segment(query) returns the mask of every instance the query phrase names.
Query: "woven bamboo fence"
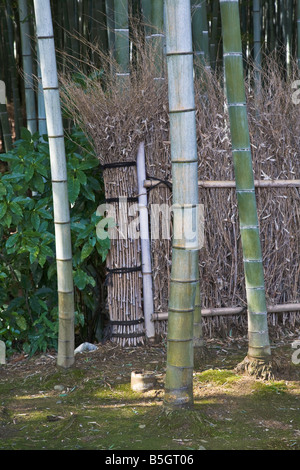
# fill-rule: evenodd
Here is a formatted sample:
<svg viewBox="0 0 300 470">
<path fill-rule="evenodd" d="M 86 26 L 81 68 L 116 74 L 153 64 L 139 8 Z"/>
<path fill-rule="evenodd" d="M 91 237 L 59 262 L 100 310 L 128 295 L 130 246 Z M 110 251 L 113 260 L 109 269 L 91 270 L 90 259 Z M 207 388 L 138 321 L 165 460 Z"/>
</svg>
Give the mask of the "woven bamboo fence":
<svg viewBox="0 0 300 470">
<path fill-rule="evenodd" d="M 163 180 L 148 192 L 149 210 L 153 204 L 172 204 L 170 150 L 167 94 L 166 83 L 154 88 L 150 72 L 144 69 L 144 73 L 132 77 L 126 90 L 119 91 L 110 83 L 109 93 L 104 92 L 100 84 L 90 83 L 84 91 L 71 85 L 68 89 L 69 109 L 91 139 L 102 165 L 135 161 L 140 142 L 145 142 L 147 180 Z M 276 62 L 265 63 L 264 87 L 259 100 L 248 93 L 248 111 L 255 180 L 293 180 L 300 177 L 300 107 L 293 105 L 291 98 L 293 76 L 287 81 L 283 79 Z M 202 308 L 246 307 L 243 266 L 235 191 L 233 187 L 217 188 L 199 188 L 199 202 L 205 206 L 204 246 L 200 251 L 199 262 Z M 267 301 L 268 306 L 300 302 L 300 232 L 299 187 L 257 187 L 257 203 L 261 234 Z M 108 277 L 108 306 L 113 335 L 112 339 L 123 345 L 144 344 L 142 276 L 138 269 L 141 264 L 140 244 L 138 240 L 124 240 L 120 237 L 112 242 L 112 248 L 107 259 Z M 206 69 L 195 83 L 197 114 L 199 163 L 198 179 L 204 181 L 234 181 L 228 118 L 222 83 Z M 154 305 L 155 314 L 167 312 L 171 263 L 171 239 L 161 238 L 151 240 Z M 134 198 L 138 196 L 135 166 L 103 169 L 106 200 L 123 196 Z M 203 316 L 204 334 L 208 336 L 238 335 L 247 333 L 247 316 L 240 314 Z M 292 330 L 299 326 L 300 312 L 269 313 L 269 322 L 276 332 Z M 168 321 L 154 321 L 157 336 L 165 336 Z M 158 222 L 150 219 L 150 230 Z M 119 272 L 130 268 L 134 268 L 132 272 Z"/>
</svg>

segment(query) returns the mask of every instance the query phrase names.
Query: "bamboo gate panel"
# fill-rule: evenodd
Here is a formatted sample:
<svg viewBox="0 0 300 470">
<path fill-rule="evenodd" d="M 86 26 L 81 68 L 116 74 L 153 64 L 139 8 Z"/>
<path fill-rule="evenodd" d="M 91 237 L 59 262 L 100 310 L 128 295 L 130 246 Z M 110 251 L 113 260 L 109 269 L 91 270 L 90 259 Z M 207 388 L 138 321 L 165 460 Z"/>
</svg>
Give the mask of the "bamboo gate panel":
<svg viewBox="0 0 300 470">
<path fill-rule="evenodd" d="M 142 304 L 142 277 L 140 269 L 141 265 L 140 240 L 129 236 L 128 233 L 123 233 L 119 223 L 119 227 L 113 232 L 117 235 L 111 240 L 111 247 L 106 261 L 107 273 L 107 297 L 112 341 L 124 346 L 134 346 L 144 343 L 144 324 Z M 130 213 L 130 209 L 134 203 L 137 193 L 137 185 L 136 166 L 125 166 L 121 167 L 104 168 L 103 174 L 105 189 L 106 202 L 114 206 L 116 221 L 120 221 L 124 214 L 119 213 L 124 209 L 123 204 L 119 204 L 119 198 L 123 196 L 127 199 L 125 212 Z M 123 228 L 127 228 L 126 220 Z"/>
</svg>

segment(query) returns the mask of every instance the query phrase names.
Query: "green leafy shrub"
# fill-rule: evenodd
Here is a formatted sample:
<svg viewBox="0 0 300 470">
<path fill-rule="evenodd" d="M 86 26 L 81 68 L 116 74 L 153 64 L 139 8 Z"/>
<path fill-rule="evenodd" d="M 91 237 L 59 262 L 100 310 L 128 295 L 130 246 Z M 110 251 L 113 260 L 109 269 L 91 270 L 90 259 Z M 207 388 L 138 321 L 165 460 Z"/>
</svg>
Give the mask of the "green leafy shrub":
<svg viewBox="0 0 300 470">
<path fill-rule="evenodd" d="M 56 348 L 58 326 L 55 245 L 49 148 L 46 136 L 42 140 L 38 134 L 31 135 L 28 130 L 22 129 L 22 139 L 16 142 L 12 151 L 1 155 L 0 159 L 8 164 L 8 170 L 0 175 L 0 313 L 0 338 L 6 342 L 8 353 L 21 348 L 27 353 L 32 354 L 36 351 L 44 351 L 48 348 Z M 90 322 L 95 327 L 95 316 L 98 312 L 99 295 L 95 295 L 95 290 L 100 289 L 103 275 L 103 264 L 110 246 L 109 239 L 101 240 L 96 237 L 96 225 L 102 218 L 96 215 L 96 210 L 103 198 L 103 185 L 101 175 L 96 170 L 100 166 L 91 146 L 82 132 L 75 129 L 65 141 L 67 158 L 69 199 L 71 204 L 71 229 L 73 253 L 73 267 L 76 308 L 76 325 L 81 328 L 83 334 L 91 333 Z"/>
</svg>

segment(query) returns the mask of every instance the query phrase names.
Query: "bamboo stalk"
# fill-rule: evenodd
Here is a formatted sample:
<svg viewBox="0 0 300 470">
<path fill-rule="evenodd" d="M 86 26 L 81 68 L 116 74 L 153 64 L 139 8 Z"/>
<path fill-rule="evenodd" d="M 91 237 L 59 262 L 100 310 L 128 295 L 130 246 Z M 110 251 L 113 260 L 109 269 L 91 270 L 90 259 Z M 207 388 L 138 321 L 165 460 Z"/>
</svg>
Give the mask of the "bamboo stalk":
<svg viewBox="0 0 300 470">
<path fill-rule="evenodd" d="M 13 97 L 14 117 L 14 122 L 15 138 L 18 139 L 20 138 L 20 130 L 23 124 L 18 84 L 17 81 L 17 76 L 16 63 L 14 55 L 14 49 L 13 44 L 14 40 L 13 36 L 12 17 L 12 11 L 10 2 L 6 0 L 6 9 L 5 13 L 6 19 L 6 24 L 4 21 L 5 28 L 3 32 L 5 39 L 6 37 L 7 50 L 9 66 L 9 72 L 11 79 L 12 93 Z"/>
<path fill-rule="evenodd" d="M 231 315 L 239 315 L 248 313 L 246 305 L 245 307 L 234 307 L 212 308 L 202 308 L 201 312 L 204 317 L 222 316 Z M 290 303 L 288 304 L 282 304 L 267 306 L 267 313 L 276 313 L 293 312 L 300 311 L 300 303 Z M 168 312 L 155 312 L 152 316 L 153 321 L 164 321 L 168 320 Z"/>
<path fill-rule="evenodd" d="M 115 55 L 116 61 L 119 67 L 116 73 L 116 76 L 119 81 L 121 86 L 124 81 L 126 82 L 130 75 L 129 36 L 128 4 L 128 0 L 114 0 L 114 28 L 115 50 Z"/>
<path fill-rule="evenodd" d="M 268 330 L 266 301 L 261 247 L 256 202 L 251 152 L 243 72 L 242 51 L 238 0 L 220 0 L 223 37 L 223 53 L 225 69 L 227 100 L 228 104 L 234 167 L 242 247 L 248 309 L 248 357 L 252 360 L 259 359 L 265 361 L 269 360 L 271 354 Z"/>
<path fill-rule="evenodd" d="M 198 234 L 191 241 L 185 232 L 179 237 L 176 232 L 182 221 L 183 209 L 197 221 L 196 208 L 198 204 L 197 169 L 198 165 L 193 75 L 193 56 L 190 0 L 166 0 L 166 24 L 168 84 L 172 170 L 173 178 L 173 206 L 178 206 L 174 213 L 174 232 L 172 246 L 172 268 L 170 281 L 167 361 L 164 404 L 172 408 L 190 408 L 193 404 L 193 381 L 194 349 L 193 345 L 194 331 L 193 323 L 195 302 L 196 288 L 199 281 L 198 260 L 199 251 Z M 186 210 L 186 205 L 192 205 L 190 209 Z M 184 227 L 187 220 L 183 220 Z"/>
<path fill-rule="evenodd" d="M 147 200 L 147 191 L 143 186 L 143 182 L 146 176 L 144 143 L 141 143 L 137 155 L 137 169 L 138 191 L 140 224 L 141 254 L 142 263 L 143 285 L 143 300 L 144 314 L 146 337 L 150 342 L 154 340 L 155 336 L 155 332 L 154 323 L 151 318 L 153 314 L 153 290 L 152 279 L 151 256 L 148 213 Z"/>
<path fill-rule="evenodd" d="M 47 125 L 46 120 L 45 107 L 43 89 L 41 73 L 40 66 L 40 59 L 39 48 L 37 44 L 37 60 L 38 82 L 38 129 L 40 136 L 47 135 Z"/>
<path fill-rule="evenodd" d="M 72 264 L 72 255 L 67 176 L 67 171 L 63 127 L 59 93 L 55 50 L 50 0 L 34 0 L 34 5 L 36 21 L 36 31 L 40 56 L 41 73 L 45 105 L 49 144 L 51 169 L 54 214 L 57 272 L 58 298 L 59 322 L 58 350 L 57 365 L 63 368 L 68 368 L 74 364 L 74 298 Z"/>
<path fill-rule="evenodd" d="M 155 56 L 156 74 L 153 80 L 164 80 L 164 45 L 165 41 L 164 26 L 164 0 L 152 0 L 151 5 L 151 33 L 148 39 L 151 40 L 151 47 L 153 48 L 154 58 Z"/>
<path fill-rule="evenodd" d="M 219 0 L 213 0 L 212 15 L 211 37 L 210 44 L 210 53 L 211 65 L 213 69 L 214 71 L 216 67 L 217 51 L 217 45 L 218 47 L 217 40 L 218 25 L 219 19 Z"/>
<path fill-rule="evenodd" d="M 257 95 L 260 91 L 261 85 L 261 11 L 260 0 L 253 0 L 253 19 L 254 51 L 254 65 L 255 71 L 254 69 L 255 88 Z"/>
<path fill-rule="evenodd" d="M 254 180 L 254 186 L 262 188 L 279 188 L 296 187 L 300 187 L 300 180 L 273 180 Z M 236 188 L 236 181 L 204 181 L 198 181 L 198 186 L 201 188 Z M 147 180 L 147 178 L 144 182 L 144 188 L 151 188 L 159 185 L 164 183 L 159 180 Z M 172 184 L 172 181 L 167 181 L 171 184 Z"/>
<path fill-rule="evenodd" d="M 27 121 L 27 127 L 29 131 L 33 134 L 37 131 L 37 120 L 36 111 L 35 96 L 33 78 L 33 65 L 31 48 L 30 33 L 29 13 L 28 11 L 27 0 L 19 0 L 18 3 L 19 8 L 20 26 L 21 35 L 22 53 L 23 67 L 25 90 L 26 111 Z"/>
<path fill-rule="evenodd" d="M 209 67 L 210 65 L 209 41 L 209 37 L 207 15 L 207 9 L 206 0 L 191 0 L 192 16 L 192 22 L 193 44 L 195 56 L 199 59 L 202 64 Z"/>
<path fill-rule="evenodd" d="M 298 69 L 300 69 L 300 0 L 297 0 L 297 57 Z"/>
<path fill-rule="evenodd" d="M 143 21 L 145 33 L 145 37 L 150 36 L 151 32 L 151 0 L 141 0 L 141 5 Z"/>
<path fill-rule="evenodd" d="M 6 103 L 0 103 L 0 119 L 4 144 L 5 152 L 7 152 L 11 150 L 13 145 L 12 144 L 12 138 L 10 125 L 7 111 L 7 107 Z"/>
</svg>

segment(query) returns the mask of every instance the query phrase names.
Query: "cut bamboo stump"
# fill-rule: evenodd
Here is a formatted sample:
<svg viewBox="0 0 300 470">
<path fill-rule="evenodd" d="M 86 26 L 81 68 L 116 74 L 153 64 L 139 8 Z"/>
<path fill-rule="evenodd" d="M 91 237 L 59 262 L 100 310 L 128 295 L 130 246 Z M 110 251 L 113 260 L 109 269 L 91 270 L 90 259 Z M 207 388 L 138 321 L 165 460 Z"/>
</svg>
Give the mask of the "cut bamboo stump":
<svg viewBox="0 0 300 470">
<path fill-rule="evenodd" d="M 154 373 L 141 371 L 133 371 L 131 374 L 131 389 L 134 391 L 146 391 L 155 388 L 157 384 L 157 381 Z"/>
</svg>

